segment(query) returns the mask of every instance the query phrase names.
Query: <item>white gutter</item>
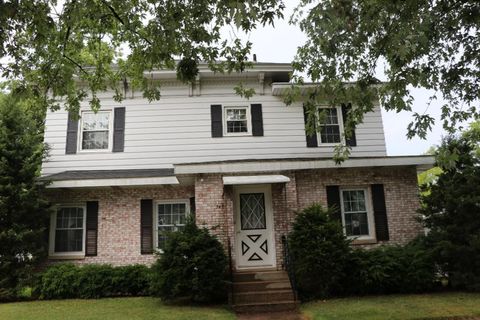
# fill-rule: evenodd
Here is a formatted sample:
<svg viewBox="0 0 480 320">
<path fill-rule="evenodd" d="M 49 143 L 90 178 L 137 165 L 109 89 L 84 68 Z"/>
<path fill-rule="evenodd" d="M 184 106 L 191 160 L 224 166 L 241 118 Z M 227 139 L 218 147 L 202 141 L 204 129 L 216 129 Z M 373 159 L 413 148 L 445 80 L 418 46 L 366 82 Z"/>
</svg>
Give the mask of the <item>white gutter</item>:
<svg viewBox="0 0 480 320">
<path fill-rule="evenodd" d="M 70 188 L 93 187 L 101 187 L 124 186 L 135 186 L 158 185 L 176 185 L 180 183 L 177 178 L 173 176 L 167 177 L 138 178 L 127 178 L 105 179 L 86 179 L 66 180 L 62 180 L 54 181 L 46 188 Z"/>
<path fill-rule="evenodd" d="M 316 169 L 343 168 L 373 167 L 392 166 L 416 166 L 418 171 L 423 171 L 433 167 L 434 162 L 434 158 L 430 156 L 421 157 L 415 156 L 406 156 L 404 157 L 361 158 L 357 159 L 351 158 L 338 165 L 331 159 L 293 160 L 268 160 L 224 162 L 185 164 L 180 164 L 174 165 L 174 171 L 176 175 L 183 174 L 212 173 L 231 173 L 254 172 L 273 172 L 293 170 Z"/>
</svg>

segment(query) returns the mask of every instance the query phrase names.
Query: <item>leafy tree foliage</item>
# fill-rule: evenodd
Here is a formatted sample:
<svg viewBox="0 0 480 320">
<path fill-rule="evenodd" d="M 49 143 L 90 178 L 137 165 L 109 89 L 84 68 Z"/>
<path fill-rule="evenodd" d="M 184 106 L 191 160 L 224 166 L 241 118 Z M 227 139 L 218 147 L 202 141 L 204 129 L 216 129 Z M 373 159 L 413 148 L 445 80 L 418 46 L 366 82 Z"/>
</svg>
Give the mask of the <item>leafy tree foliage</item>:
<svg viewBox="0 0 480 320">
<path fill-rule="evenodd" d="M 43 256 L 46 251 L 45 225 L 48 218 L 48 204 L 42 197 L 41 193 L 44 186 L 37 181 L 40 171 L 40 167 L 45 155 L 42 132 L 37 123 L 30 114 L 26 105 L 21 103 L 11 96 L 0 96 L 0 103 L 0 299 L 11 299 L 15 298 L 19 283 L 28 276 L 32 268 Z"/>
<path fill-rule="evenodd" d="M 93 109 L 98 109 L 100 105 L 97 93 L 109 89 L 116 90 L 115 99 L 120 100 L 124 97 L 127 88 L 120 84 L 127 78 L 130 86 L 141 89 L 149 100 L 158 99 L 160 95 L 158 84 L 144 76 L 144 72 L 160 68 L 177 68 L 178 78 L 187 82 L 192 81 L 198 73 L 199 62 L 204 61 L 215 71 L 243 71 L 247 65 L 247 55 L 251 47 L 251 42 L 244 43 L 238 39 L 222 39 L 221 29 L 233 26 L 247 32 L 255 28 L 259 24 L 273 24 L 274 19 L 282 16 L 283 2 L 275 0 L 246 1 L 218 0 L 175 1 L 171 0 L 156 1 L 138 0 L 134 1 L 116 0 L 74 0 L 60 1 L 42 0 L 10 1 L 0 1 L 0 56 L 5 62 L 0 67 L 6 78 L 20 80 L 18 88 L 36 96 L 43 106 L 57 107 L 56 98 L 63 97 L 68 108 L 78 108 L 81 101 L 88 98 Z M 128 53 L 122 58 L 111 53 L 127 49 Z M 84 86 L 75 86 L 75 79 L 79 80 Z M 175 64 L 175 59 L 180 59 L 180 63 Z M 221 58 L 223 63 L 217 63 Z"/>
<path fill-rule="evenodd" d="M 428 238 L 436 260 L 450 281 L 451 285 L 456 288 L 463 289 L 480 290 L 480 276 L 478 272 L 480 268 L 480 159 L 476 151 L 480 140 L 471 140 L 475 134 L 475 129 L 459 137 L 451 136 L 445 138 L 437 152 L 437 161 L 443 171 L 436 182 L 430 186 L 430 193 L 422 197 L 423 205 L 420 211 L 426 227 L 430 230 Z M 455 154 L 454 161 L 444 155 Z M 447 157 L 448 161 L 444 161 Z"/>
<path fill-rule="evenodd" d="M 194 302 L 213 302 L 224 301 L 226 297 L 225 274 L 227 267 L 227 261 L 223 247 L 216 237 L 211 235 L 207 229 L 197 227 L 193 219 L 189 219 L 183 230 L 170 233 L 163 253 L 159 255 L 158 259 L 152 267 L 153 276 L 152 285 L 152 294 L 168 300 L 175 299 L 187 299 Z"/>
<path fill-rule="evenodd" d="M 459 121 L 479 116 L 478 103 L 480 96 L 480 29 L 480 3 L 475 0 L 458 1 L 436 0 L 404 0 L 400 1 L 380 0 L 365 1 L 355 0 L 301 0 L 291 21 L 299 26 L 307 36 L 307 42 L 299 48 L 293 65 L 297 72 L 306 73 L 313 82 L 321 82 L 310 91 L 307 104 L 313 111 L 313 106 L 320 101 L 337 105 L 348 100 L 357 107 L 351 114 L 348 126 L 361 122 L 364 114 L 372 109 L 377 95 L 383 108 L 394 111 L 411 110 L 413 101 L 410 89 L 420 87 L 433 90 L 431 102 L 439 95 L 448 102 L 440 108 L 444 128 L 452 132 Z M 414 113 L 414 118 L 408 127 L 408 137 L 418 136 L 424 137 L 435 121 L 426 111 L 424 114 Z M 386 81 L 381 85 L 375 77 L 377 72 L 383 65 Z M 294 89 L 286 98 L 287 102 L 292 101 L 299 93 Z M 297 76 L 297 82 L 302 83 L 303 79 Z"/>
</svg>

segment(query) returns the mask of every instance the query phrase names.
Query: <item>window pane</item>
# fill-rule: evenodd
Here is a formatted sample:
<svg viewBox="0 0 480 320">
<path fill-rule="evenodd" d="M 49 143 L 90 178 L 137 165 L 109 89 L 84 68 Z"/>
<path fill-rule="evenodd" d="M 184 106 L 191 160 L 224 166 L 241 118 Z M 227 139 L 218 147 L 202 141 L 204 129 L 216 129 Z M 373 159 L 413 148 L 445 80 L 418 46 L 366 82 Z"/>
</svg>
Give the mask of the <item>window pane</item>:
<svg viewBox="0 0 480 320">
<path fill-rule="evenodd" d="M 109 112 L 98 112 L 97 114 L 89 112 L 90 113 L 83 113 L 82 116 L 83 126 L 83 130 L 91 131 L 100 130 L 108 130 L 109 128 Z"/>
<path fill-rule="evenodd" d="M 108 140 L 109 132 L 107 131 L 84 131 L 82 134 L 82 149 L 108 149 Z"/>
<path fill-rule="evenodd" d="M 227 121 L 227 132 L 230 133 L 235 133 L 248 132 L 247 121 Z"/>
<path fill-rule="evenodd" d="M 55 237 L 55 247 L 54 252 L 81 252 L 83 249 L 83 229 L 78 229 L 70 230 L 66 229 L 64 230 L 56 230 Z"/>
<path fill-rule="evenodd" d="M 174 231 L 174 227 L 172 226 L 166 226 L 162 227 L 158 227 L 158 248 L 160 249 L 164 249 L 165 247 L 166 242 L 168 238 L 168 233 Z"/>
<path fill-rule="evenodd" d="M 168 238 L 168 233 L 176 231 L 182 229 L 185 224 L 187 212 L 185 203 L 174 203 L 170 204 L 158 204 L 158 248 L 163 249 Z"/>
<path fill-rule="evenodd" d="M 342 191 L 343 205 L 345 221 L 345 227 L 347 236 L 354 236 L 369 235 L 368 218 L 366 209 L 365 196 L 365 190 L 346 190 Z"/>
<path fill-rule="evenodd" d="M 226 109 L 226 119 L 229 120 L 246 120 L 247 118 L 246 113 L 246 109 L 242 108 L 243 109 Z"/>
<path fill-rule="evenodd" d="M 338 143 L 341 141 L 340 137 L 340 130 L 339 125 L 323 125 L 325 126 L 321 126 L 320 132 L 321 138 L 321 142 L 324 143 Z"/>
<path fill-rule="evenodd" d="M 265 206 L 264 193 L 252 193 L 250 194 L 240 194 L 240 206 L 241 228 L 243 230 L 266 229 L 266 219 Z"/>
</svg>

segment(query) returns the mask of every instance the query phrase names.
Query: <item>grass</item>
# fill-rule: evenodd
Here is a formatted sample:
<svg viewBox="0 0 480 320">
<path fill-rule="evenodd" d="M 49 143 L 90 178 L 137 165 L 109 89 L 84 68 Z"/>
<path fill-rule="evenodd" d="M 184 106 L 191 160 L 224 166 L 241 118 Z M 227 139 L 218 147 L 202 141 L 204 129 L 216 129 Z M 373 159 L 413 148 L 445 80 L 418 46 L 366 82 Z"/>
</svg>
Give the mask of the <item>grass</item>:
<svg viewBox="0 0 480 320">
<path fill-rule="evenodd" d="M 301 310 L 309 319 L 318 320 L 347 320 L 351 319 L 360 320 L 399 320 L 422 319 L 446 319 L 450 317 L 473 316 L 480 316 L 480 294 L 466 293 L 442 293 L 440 294 L 404 295 L 378 296 L 354 298 L 336 299 L 307 303 L 301 306 Z"/>
<path fill-rule="evenodd" d="M 201 320 L 205 319 L 220 320 L 228 320 L 235 319 L 234 314 L 225 308 L 219 307 L 206 307 L 184 306 L 165 305 L 157 298 L 140 297 L 138 298 L 113 298 L 93 300 L 60 300 L 25 302 L 0 304 L 0 319 L 3 320 L 48 320 L 62 319 L 77 320 L 94 320 L 98 319 L 105 320 L 113 319 L 118 320 L 135 320 L 146 319 L 153 320 L 157 319 L 168 320 L 172 319 L 179 320 Z"/>
</svg>

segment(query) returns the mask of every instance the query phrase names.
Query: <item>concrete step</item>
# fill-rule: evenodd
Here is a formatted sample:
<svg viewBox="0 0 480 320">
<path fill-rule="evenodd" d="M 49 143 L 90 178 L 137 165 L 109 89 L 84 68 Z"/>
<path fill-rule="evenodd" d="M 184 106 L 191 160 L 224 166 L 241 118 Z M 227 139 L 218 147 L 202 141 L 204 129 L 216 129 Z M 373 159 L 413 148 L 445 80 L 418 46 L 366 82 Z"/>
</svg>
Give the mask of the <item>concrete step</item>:
<svg viewBox="0 0 480 320">
<path fill-rule="evenodd" d="M 279 312 L 296 311 L 298 308 L 298 302 L 291 300 L 287 300 L 285 301 L 274 301 L 267 303 L 249 303 L 237 304 L 233 305 L 233 310 L 238 313 L 253 313 L 270 312 Z"/>
<path fill-rule="evenodd" d="M 234 296 L 233 298 L 234 304 L 264 303 L 269 303 L 273 301 L 289 301 L 294 300 L 293 290 L 289 289 L 276 289 L 278 290 L 262 291 L 238 292 L 234 292 Z"/>
<path fill-rule="evenodd" d="M 255 272 L 237 272 L 233 274 L 233 280 L 236 284 L 236 282 L 241 282 L 264 281 L 287 280 L 288 280 L 288 274 L 284 271 L 259 271 Z"/>
<path fill-rule="evenodd" d="M 234 292 L 265 291 L 275 290 L 280 289 L 280 290 L 285 289 L 291 289 L 291 285 L 288 279 L 280 280 L 261 281 L 263 280 L 237 282 L 234 283 Z"/>
</svg>

